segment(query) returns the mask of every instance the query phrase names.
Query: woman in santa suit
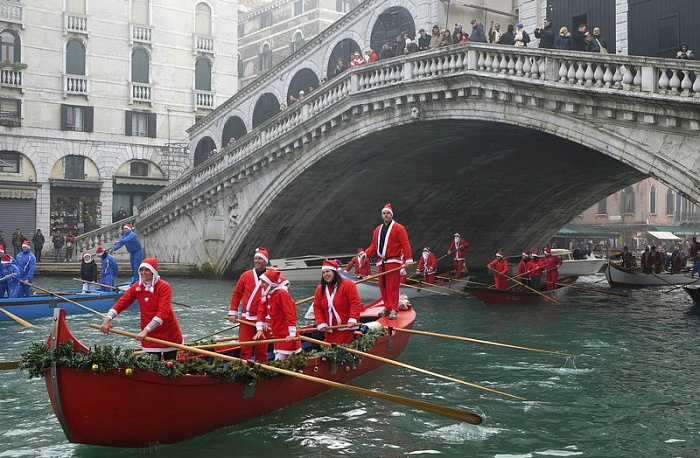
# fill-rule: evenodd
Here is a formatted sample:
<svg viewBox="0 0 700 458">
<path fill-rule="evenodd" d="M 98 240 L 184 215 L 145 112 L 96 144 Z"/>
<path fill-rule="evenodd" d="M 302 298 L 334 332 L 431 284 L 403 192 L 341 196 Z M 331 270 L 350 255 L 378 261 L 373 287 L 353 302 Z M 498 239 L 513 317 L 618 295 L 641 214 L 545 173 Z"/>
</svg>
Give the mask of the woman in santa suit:
<svg viewBox="0 0 700 458">
<path fill-rule="evenodd" d="M 275 360 L 286 360 L 290 355 L 301 352 L 301 345 L 299 340 L 293 340 L 297 335 L 296 323 L 297 319 L 295 303 L 288 291 L 289 281 L 280 275 L 278 270 L 270 269 L 260 276 L 260 280 L 266 285 L 262 293 L 262 299 L 258 310 L 256 326 L 257 331 L 253 339 L 260 340 L 265 338 L 265 333 L 271 330 L 273 339 L 286 339 L 286 342 L 274 343 Z"/>
<path fill-rule="evenodd" d="M 117 315 L 129 307 L 137 299 L 139 303 L 141 319 L 140 326 L 142 330 L 138 335 L 138 340 L 142 341 L 142 347 L 145 352 L 166 360 L 175 359 L 177 352 L 177 348 L 142 340 L 147 336 L 180 344 L 183 340 L 182 334 L 171 304 L 172 289 L 168 283 L 160 278 L 156 258 L 145 258 L 139 266 L 139 281 L 132 284 L 131 286 L 109 311 L 102 323 L 101 328 L 102 332 L 107 333 Z"/>
<path fill-rule="evenodd" d="M 337 261 L 324 260 L 322 267 L 322 279 L 320 285 L 316 288 L 313 306 L 315 319 L 319 332 L 329 327 L 341 324 L 356 325 L 359 321 L 362 304 L 354 282 L 344 280 L 338 272 Z M 352 342 L 356 327 L 345 328 L 325 331 L 325 340 L 330 343 L 341 344 L 348 344 Z"/>
</svg>

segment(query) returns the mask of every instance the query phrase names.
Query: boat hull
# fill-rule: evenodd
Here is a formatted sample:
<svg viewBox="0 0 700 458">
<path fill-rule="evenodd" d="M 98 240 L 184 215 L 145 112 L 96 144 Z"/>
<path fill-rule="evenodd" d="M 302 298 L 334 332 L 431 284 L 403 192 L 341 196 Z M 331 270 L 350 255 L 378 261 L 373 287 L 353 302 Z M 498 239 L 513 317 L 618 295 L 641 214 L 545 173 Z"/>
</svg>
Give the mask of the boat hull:
<svg viewBox="0 0 700 458">
<path fill-rule="evenodd" d="M 465 286 L 464 290 L 487 305 L 520 305 L 546 303 L 553 303 L 548 299 L 553 299 L 558 301 L 562 299 L 568 289 L 567 287 L 561 287 L 555 290 L 549 291 L 540 291 L 541 295 L 531 291 L 500 290 L 492 288 Z M 559 280 L 561 282 L 567 284 L 573 283 L 578 277 L 566 277 Z"/>
<path fill-rule="evenodd" d="M 53 298 L 45 294 L 40 294 L 25 298 L 6 298 L 0 299 L 0 307 L 21 318 L 27 320 L 52 316 L 57 307 L 64 309 L 69 314 L 79 314 L 90 313 L 89 311 L 58 297 Z M 74 292 L 61 294 L 66 298 L 84 305 L 102 313 L 107 312 L 123 294 L 123 290 L 119 292 L 99 292 L 84 294 L 78 294 Z M 6 315 L 0 312 L 0 321 L 8 321 L 13 320 Z"/>
<path fill-rule="evenodd" d="M 560 277 L 576 276 L 577 277 L 589 275 L 594 275 L 600 272 L 601 268 L 606 264 L 607 260 L 605 259 L 588 259 L 572 260 L 563 260 L 562 265 L 557 269 Z M 509 275 L 513 276 L 517 275 L 517 261 L 509 266 Z"/>
<path fill-rule="evenodd" d="M 321 268 L 324 259 L 339 259 L 344 267 L 356 254 L 340 254 L 338 255 L 310 255 L 287 258 L 273 259 L 270 262 L 272 268 L 280 271 L 282 276 L 286 278 L 291 282 L 320 282 L 321 278 Z"/>
<path fill-rule="evenodd" d="M 624 287 L 657 286 L 661 286 L 680 285 L 688 283 L 693 280 L 686 274 L 670 274 L 666 273 L 656 274 L 646 274 L 639 272 L 627 271 L 612 263 L 608 263 L 605 269 L 605 275 L 606 279 L 611 286 Z"/>
<path fill-rule="evenodd" d="M 120 447 L 142 447 L 158 444 L 178 442 L 222 428 L 242 423 L 296 403 L 329 390 L 328 386 L 284 376 L 261 380 L 252 386 L 239 382 L 225 382 L 209 376 L 189 375 L 175 379 L 168 379 L 151 372 L 134 371 L 133 375 L 128 378 L 122 370 L 114 370 L 99 374 L 56 366 L 45 379 L 54 411 L 68 439 L 75 443 Z M 303 373 L 342 383 L 346 383 L 380 366 L 380 362 L 366 358 L 356 367 L 331 364 L 316 357 L 310 359 Z M 405 332 L 379 338 L 369 352 L 394 360 L 406 347 L 409 335 Z M 56 333 L 59 337 L 58 341 L 74 340 L 77 348 L 86 348 L 72 336 L 64 321 L 57 320 Z M 390 323 L 395 326 L 412 327 L 416 315 L 412 308 L 399 314 L 399 318 Z M 381 308 L 376 307 L 365 312 L 364 317 L 375 316 Z"/>
<path fill-rule="evenodd" d="M 700 304 L 700 288 L 696 287 L 693 288 L 685 286 L 683 288 L 685 292 L 689 295 L 695 304 Z"/>
</svg>

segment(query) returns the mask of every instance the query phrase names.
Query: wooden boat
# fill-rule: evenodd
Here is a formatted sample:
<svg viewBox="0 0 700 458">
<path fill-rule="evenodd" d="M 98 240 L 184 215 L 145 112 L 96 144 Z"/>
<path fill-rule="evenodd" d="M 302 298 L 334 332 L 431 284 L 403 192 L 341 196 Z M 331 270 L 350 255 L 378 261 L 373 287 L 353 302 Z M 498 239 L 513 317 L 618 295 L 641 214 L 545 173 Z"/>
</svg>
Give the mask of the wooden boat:
<svg viewBox="0 0 700 458">
<path fill-rule="evenodd" d="M 508 290 L 500 290 L 483 286 L 468 286 L 464 286 L 464 291 L 477 298 L 486 305 L 518 305 L 542 303 L 552 303 L 546 297 L 556 300 L 560 300 L 568 289 L 568 286 L 559 286 L 557 289 L 549 291 L 541 291 L 541 295 L 527 289 L 517 286 Z M 576 281 L 577 277 L 560 277 L 557 282 L 568 285 Z M 541 285 L 546 285 L 546 281 L 542 281 Z"/>
<path fill-rule="evenodd" d="M 54 364 L 45 375 L 46 385 L 54 412 L 70 442 L 119 447 L 143 447 L 156 444 L 178 442 L 222 428 L 242 423 L 315 396 L 330 389 L 324 385 L 284 376 L 260 380 L 254 385 L 237 382 L 228 382 L 206 375 L 187 375 L 172 379 L 160 376 L 154 372 L 134 370 L 130 376 L 122 369 L 96 373 L 86 370 L 76 370 Z M 339 367 L 312 355 L 303 372 L 316 377 L 346 383 L 381 366 L 381 362 L 366 357 L 359 365 Z M 71 332 L 65 321 L 65 311 L 57 308 L 48 344 L 52 347 L 63 342 L 72 341 L 74 351 L 90 351 Z M 399 356 L 408 343 L 409 333 L 397 333 L 378 338 L 368 352 L 393 359 Z M 416 318 L 414 308 L 400 312 L 397 319 L 376 318 L 382 307 L 369 307 L 362 312 L 362 320 L 378 321 L 384 325 L 411 328 Z"/>
<path fill-rule="evenodd" d="M 683 289 L 691 298 L 695 304 L 700 304 L 700 287 L 692 287 L 684 286 Z"/>
<path fill-rule="evenodd" d="M 609 261 L 605 270 L 605 276 L 608 282 L 611 286 L 626 287 L 651 286 L 658 286 L 681 285 L 692 281 L 687 273 L 671 274 L 667 272 L 663 272 L 659 274 L 646 274 L 639 270 L 629 270 Z"/>
<path fill-rule="evenodd" d="M 436 279 L 436 285 L 443 287 L 441 288 L 432 288 L 416 280 L 408 280 L 407 286 L 400 286 L 400 295 L 404 295 L 409 299 L 413 299 L 444 294 L 451 294 L 443 288 L 449 288 L 456 287 L 453 283 Z M 357 284 L 358 293 L 363 301 L 373 301 L 379 299 L 381 295 L 378 279 Z M 346 280 L 357 282 L 358 280 L 355 275 L 349 272 L 341 271 L 342 277 Z M 470 277 L 465 277 L 461 280 L 468 280 Z"/>
<path fill-rule="evenodd" d="M 0 298 L 0 307 L 25 320 L 52 316 L 56 307 L 60 307 L 70 314 L 80 314 L 89 313 L 88 311 L 63 299 L 43 293 L 24 298 Z M 58 293 L 66 298 L 89 307 L 99 312 L 107 312 L 122 295 L 124 291 L 114 292 L 95 291 L 84 293 L 75 289 L 74 291 L 62 291 Z M 0 321 L 10 321 L 13 319 L 0 312 Z"/>
<path fill-rule="evenodd" d="M 307 255 L 295 257 L 272 259 L 270 262 L 272 268 L 280 271 L 282 275 L 291 282 L 299 281 L 320 282 L 322 262 L 326 259 L 335 259 L 340 260 L 343 266 L 347 265 L 356 254 L 339 254 L 335 255 Z"/>
<path fill-rule="evenodd" d="M 559 275 L 562 277 L 574 276 L 578 277 L 588 275 L 594 275 L 600 272 L 607 260 L 598 258 L 592 255 L 584 259 L 574 259 L 570 250 L 564 249 L 552 249 L 552 255 L 560 257 L 563 261 L 562 265 L 558 268 Z M 517 267 L 520 260 L 521 256 L 508 256 L 507 260 L 509 264 L 509 276 L 517 275 Z"/>
</svg>

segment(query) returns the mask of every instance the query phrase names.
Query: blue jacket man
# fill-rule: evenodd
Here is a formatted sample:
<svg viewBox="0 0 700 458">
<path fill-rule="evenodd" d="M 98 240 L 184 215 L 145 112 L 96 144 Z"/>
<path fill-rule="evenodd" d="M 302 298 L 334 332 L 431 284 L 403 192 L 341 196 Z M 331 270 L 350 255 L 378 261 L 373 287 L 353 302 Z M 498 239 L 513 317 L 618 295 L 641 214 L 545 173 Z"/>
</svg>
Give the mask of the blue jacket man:
<svg viewBox="0 0 700 458">
<path fill-rule="evenodd" d="M 100 256 L 102 260 L 101 263 L 101 283 L 105 285 L 113 286 L 115 285 L 119 270 L 118 264 L 114 258 L 108 252 L 107 253 L 101 245 L 97 247 L 96 254 Z M 110 292 L 114 289 L 103 286 L 101 290 Z"/>
<path fill-rule="evenodd" d="M 12 258 L 9 254 L 5 254 L 2 258 L 0 266 L 0 298 L 6 297 L 15 298 L 19 296 L 19 277 L 20 275 L 18 267 L 14 264 Z"/>
<path fill-rule="evenodd" d="M 132 280 L 132 284 L 139 281 L 139 267 L 142 261 L 142 248 L 139 240 L 135 233 L 133 224 L 127 223 L 123 229 L 123 235 L 119 242 L 113 246 L 115 251 L 119 249 L 123 246 L 125 246 L 130 255 L 130 263 L 133 271 Z"/>
<path fill-rule="evenodd" d="M 21 252 L 16 255 L 16 263 L 19 270 L 19 278 L 20 282 L 19 289 L 19 297 L 31 297 L 31 288 L 29 285 L 33 280 L 34 273 L 36 262 L 36 257 L 30 250 L 30 241 L 24 241 L 21 248 Z"/>
</svg>

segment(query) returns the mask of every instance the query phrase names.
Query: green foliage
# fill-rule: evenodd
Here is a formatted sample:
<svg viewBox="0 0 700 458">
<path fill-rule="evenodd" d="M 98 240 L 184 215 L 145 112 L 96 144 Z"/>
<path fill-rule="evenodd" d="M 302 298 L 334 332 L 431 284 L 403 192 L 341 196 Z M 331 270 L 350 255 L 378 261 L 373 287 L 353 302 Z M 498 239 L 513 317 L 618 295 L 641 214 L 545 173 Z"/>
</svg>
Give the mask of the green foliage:
<svg viewBox="0 0 700 458">
<path fill-rule="evenodd" d="M 216 273 L 212 265 L 208 262 L 204 262 L 200 267 L 200 270 L 203 275 L 208 278 L 217 278 Z"/>
<path fill-rule="evenodd" d="M 343 346 L 336 346 L 332 347 L 323 347 L 313 355 L 321 356 L 323 361 L 341 364 L 357 364 L 362 358 L 346 351 Z M 349 346 L 349 348 L 363 352 L 367 352 L 374 344 L 376 340 L 384 335 L 384 330 L 380 331 L 371 331 L 365 334 L 360 337 L 356 337 Z"/>
<path fill-rule="evenodd" d="M 13 70 L 18 71 L 24 70 L 28 67 L 26 63 L 16 62 L 12 64 L 12 66 Z"/>
</svg>

